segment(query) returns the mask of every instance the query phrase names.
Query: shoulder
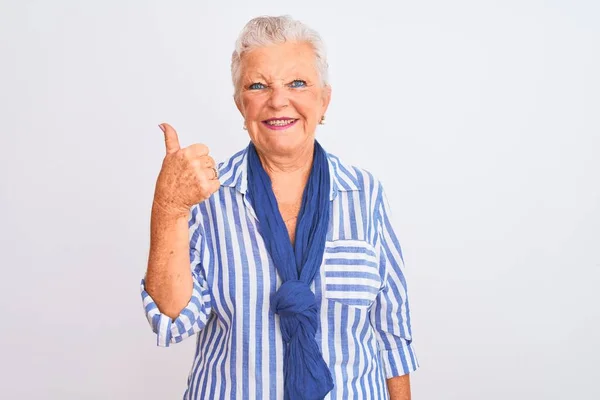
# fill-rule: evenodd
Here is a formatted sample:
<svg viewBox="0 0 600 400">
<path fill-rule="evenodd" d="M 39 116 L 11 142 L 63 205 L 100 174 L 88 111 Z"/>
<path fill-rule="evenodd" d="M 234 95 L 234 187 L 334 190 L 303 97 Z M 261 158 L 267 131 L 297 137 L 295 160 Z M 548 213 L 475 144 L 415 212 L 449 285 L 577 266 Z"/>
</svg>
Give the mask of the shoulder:
<svg viewBox="0 0 600 400">
<path fill-rule="evenodd" d="M 330 170 L 333 176 L 333 183 L 339 185 L 339 190 L 355 190 L 370 194 L 371 195 L 380 195 L 383 188 L 380 180 L 370 171 L 363 167 L 348 163 L 338 156 L 331 153 L 327 153 L 329 163 L 330 163 Z"/>
<path fill-rule="evenodd" d="M 218 171 L 221 183 L 225 183 L 232 178 L 238 176 L 245 161 L 247 152 L 247 147 L 242 149 L 227 157 L 221 161 L 217 163 L 216 167 Z"/>
</svg>

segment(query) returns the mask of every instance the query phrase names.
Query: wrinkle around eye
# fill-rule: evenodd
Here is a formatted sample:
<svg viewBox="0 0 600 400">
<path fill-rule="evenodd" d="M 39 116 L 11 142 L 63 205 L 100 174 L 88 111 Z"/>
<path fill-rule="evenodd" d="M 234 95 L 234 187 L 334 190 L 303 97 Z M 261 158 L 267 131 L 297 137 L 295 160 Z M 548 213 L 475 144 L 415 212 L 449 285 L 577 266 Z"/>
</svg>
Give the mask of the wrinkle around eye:
<svg viewBox="0 0 600 400">
<path fill-rule="evenodd" d="M 258 82 L 257 82 L 249 85 L 248 88 L 250 90 L 257 90 L 266 88 L 266 85 L 262 83 Z M 256 87 L 259 86 L 261 87 Z"/>
<path fill-rule="evenodd" d="M 289 84 L 290 87 L 295 88 L 303 88 L 308 86 L 307 82 L 303 80 L 299 79 L 296 79 Z M 297 85 L 298 82 L 301 85 Z"/>
</svg>

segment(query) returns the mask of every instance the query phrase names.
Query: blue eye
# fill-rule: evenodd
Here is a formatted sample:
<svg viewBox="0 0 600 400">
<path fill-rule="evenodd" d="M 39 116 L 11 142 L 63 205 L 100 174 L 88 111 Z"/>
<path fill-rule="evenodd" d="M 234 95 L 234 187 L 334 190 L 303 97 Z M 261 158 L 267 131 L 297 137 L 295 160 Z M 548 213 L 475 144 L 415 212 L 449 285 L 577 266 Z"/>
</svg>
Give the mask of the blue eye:
<svg viewBox="0 0 600 400">
<path fill-rule="evenodd" d="M 298 88 L 305 87 L 307 83 L 305 81 L 301 80 L 295 80 L 291 82 L 290 86 L 293 88 Z"/>
<path fill-rule="evenodd" d="M 251 90 L 255 90 L 262 89 L 266 87 L 264 84 L 260 83 L 254 83 L 249 86 L 250 91 Z"/>
</svg>

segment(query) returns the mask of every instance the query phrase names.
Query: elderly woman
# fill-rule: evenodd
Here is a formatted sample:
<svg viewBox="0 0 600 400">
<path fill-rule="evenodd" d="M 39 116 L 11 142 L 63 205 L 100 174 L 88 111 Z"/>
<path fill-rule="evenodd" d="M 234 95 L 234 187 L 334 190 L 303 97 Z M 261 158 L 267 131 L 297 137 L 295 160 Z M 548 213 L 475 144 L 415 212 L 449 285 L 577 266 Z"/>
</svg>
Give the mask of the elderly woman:
<svg viewBox="0 0 600 400">
<path fill-rule="evenodd" d="M 389 210 L 381 184 L 370 173 L 342 162 L 339 158 L 326 152 L 315 139 L 316 126 L 323 123 L 331 96 L 324 47 L 318 34 L 303 24 L 288 17 L 262 17 L 251 20 L 242 31 L 233 54 L 231 67 L 237 107 L 244 119 L 250 139 L 248 147 L 216 166 L 203 143 L 181 148 L 175 131 L 169 124 L 161 124 L 166 143 L 166 154 L 156 185 L 151 220 L 151 241 L 148 267 L 141 289 L 145 311 L 160 346 L 168 346 L 197 334 L 197 346 L 184 399 L 364 399 L 410 399 L 409 373 L 418 367 L 411 343 L 410 317 L 401 251 L 389 219 Z"/>
</svg>

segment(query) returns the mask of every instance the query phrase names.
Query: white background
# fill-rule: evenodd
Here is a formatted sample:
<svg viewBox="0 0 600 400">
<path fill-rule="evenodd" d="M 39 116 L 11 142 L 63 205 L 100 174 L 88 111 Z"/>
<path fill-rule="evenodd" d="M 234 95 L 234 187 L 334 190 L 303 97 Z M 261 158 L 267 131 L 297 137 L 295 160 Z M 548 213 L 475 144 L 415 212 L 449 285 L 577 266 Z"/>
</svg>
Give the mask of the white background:
<svg viewBox="0 0 600 400">
<path fill-rule="evenodd" d="M 169 349 L 157 348 L 142 308 L 138 284 L 145 270 L 149 243 L 149 214 L 155 180 L 165 153 L 159 122 L 170 122 L 179 132 L 182 145 L 205 142 L 219 161 L 247 145 L 248 138 L 232 99 L 229 64 L 234 42 L 243 25 L 254 16 L 289 14 L 320 31 L 328 46 L 333 97 L 325 126 L 319 127 L 318 138 L 327 150 L 376 174 L 385 185 L 405 254 L 413 318 L 414 342 L 422 368 L 412 376 L 413 399 L 600 399 L 600 320 L 598 288 L 600 284 L 600 4 L 596 1 L 475 1 L 303 2 L 105 1 L 14 1 L 0 1 L 0 234 L 1 398 L 11 399 L 180 399 L 194 353 L 194 338 Z"/>
</svg>

